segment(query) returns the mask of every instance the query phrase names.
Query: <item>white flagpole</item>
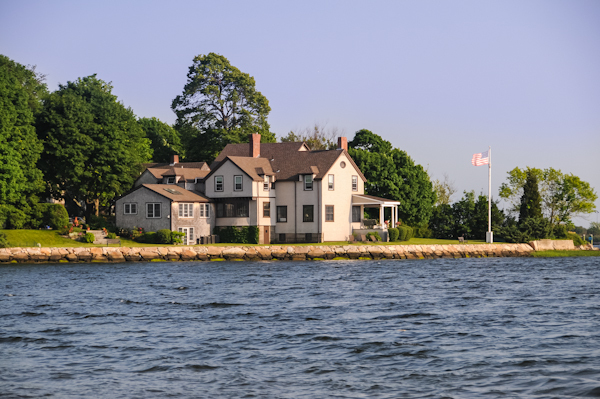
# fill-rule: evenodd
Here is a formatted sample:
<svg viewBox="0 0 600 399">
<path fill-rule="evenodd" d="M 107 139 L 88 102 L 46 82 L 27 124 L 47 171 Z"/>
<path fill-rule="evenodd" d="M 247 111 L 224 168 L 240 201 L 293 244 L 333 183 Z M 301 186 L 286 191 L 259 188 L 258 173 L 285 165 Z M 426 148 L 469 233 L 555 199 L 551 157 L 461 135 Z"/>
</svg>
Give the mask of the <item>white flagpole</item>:
<svg viewBox="0 0 600 399">
<path fill-rule="evenodd" d="M 492 164 L 491 155 L 491 146 L 489 146 L 488 153 L 488 158 L 489 156 L 488 163 L 488 231 L 486 235 L 486 243 L 493 243 L 493 234 L 491 228 L 491 168 Z"/>
</svg>

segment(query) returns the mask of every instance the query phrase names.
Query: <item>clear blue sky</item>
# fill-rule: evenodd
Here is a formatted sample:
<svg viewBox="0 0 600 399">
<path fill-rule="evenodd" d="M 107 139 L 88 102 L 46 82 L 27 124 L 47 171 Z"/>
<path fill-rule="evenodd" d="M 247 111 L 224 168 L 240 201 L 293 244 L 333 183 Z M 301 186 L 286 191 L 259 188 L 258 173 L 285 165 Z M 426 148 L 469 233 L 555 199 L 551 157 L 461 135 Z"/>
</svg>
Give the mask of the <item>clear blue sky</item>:
<svg viewBox="0 0 600 399">
<path fill-rule="evenodd" d="M 172 124 L 176 118 L 170 109 L 171 100 L 182 91 L 193 56 L 213 52 L 224 55 L 235 66 L 256 78 L 257 88 L 268 98 L 272 110 L 268 121 L 279 138 L 292 129 L 300 129 L 318 123 L 343 130 L 350 140 L 358 129 L 366 128 L 386 139 L 421 163 L 435 180 L 447 173 L 460 192 L 452 198 L 458 200 L 463 190 L 487 191 L 487 168 L 470 166 L 471 155 L 493 146 L 492 188 L 494 197 L 507 172 L 516 166 L 553 167 L 577 175 L 600 191 L 600 0 L 532 1 L 228 1 L 5 1 L 0 2 L 0 52 L 21 64 L 37 65 L 38 71 L 46 74 L 50 90 L 57 90 L 58 84 L 96 73 L 98 77 L 113 84 L 115 94 L 140 117 L 155 117 Z M 596 214 L 575 222 L 585 226 L 598 218 Z"/>
</svg>

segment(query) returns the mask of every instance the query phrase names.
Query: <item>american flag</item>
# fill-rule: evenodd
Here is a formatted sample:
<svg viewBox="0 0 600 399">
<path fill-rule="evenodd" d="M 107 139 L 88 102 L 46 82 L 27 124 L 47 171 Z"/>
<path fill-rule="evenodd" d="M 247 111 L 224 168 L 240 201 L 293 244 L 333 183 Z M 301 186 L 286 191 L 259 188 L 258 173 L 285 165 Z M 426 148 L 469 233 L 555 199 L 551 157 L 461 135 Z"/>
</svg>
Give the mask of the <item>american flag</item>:
<svg viewBox="0 0 600 399">
<path fill-rule="evenodd" d="M 489 149 L 488 151 L 480 153 L 474 154 L 472 160 L 472 165 L 477 166 L 479 166 L 484 165 L 489 163 Z"/>
</svg>

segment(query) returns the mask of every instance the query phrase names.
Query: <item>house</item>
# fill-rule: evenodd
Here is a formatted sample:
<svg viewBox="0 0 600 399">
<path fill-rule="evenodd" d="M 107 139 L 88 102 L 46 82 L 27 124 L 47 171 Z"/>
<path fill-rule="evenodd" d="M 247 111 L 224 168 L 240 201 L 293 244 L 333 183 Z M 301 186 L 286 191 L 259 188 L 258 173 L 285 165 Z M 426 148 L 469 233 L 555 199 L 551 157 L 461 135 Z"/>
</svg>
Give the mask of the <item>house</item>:
<svg viewBox="0 0 600 399">
<path fill-rule="evenodd" d="M 210 166 L 205 163 L 179 163 L 176 157 L 168 164 L 150 164 L 137 180 L 132 191 L 119 199 L 116 206 L 118 227 L 143 227 L 147 230 L 156 232 L 158 225 L 189 232 L 188 242 L 193 242 L 193 238 L 211 234 L 213 227 L 240 226 L 258 226 L 260 231 L 259 243 L 346 241 L 353 233 L 363 228 L 364 207 L 379 207 L 380 220 L 384 221 L 384 208 L 390 207 L 390 220 L 397 221 L 397 202 L 371 196 L 364 194 L 365 177 L 348 154 L 346 137 L 339 137 L 337 150 L 313 151 L 304 143 L 260 143 L 260 134 L 251 134 L 249 144 L 228 144 Z M 192 214 L 185 217 L 181 216 L 186 203 L 192 204 Z M 140 214 L 131 215 L 133 203 L 142 207 Z M 161 208 L 163 221 L 156 220 L 156 211 L 151 207 Z M 197 223 L 191 220 L 203 219 Z M 195 209 L 205 209 L 204 213 Z"/>
<path fill-rule="evenodd" d="M 195 244 L 197 237 L 212 235 L 212 227 L 214 223 L 214 213 L 208 199 L 200 194 L 187 190 L 177 185 L 165 184 L 142 184 L 136 186 L 125 195 L 117 199 L 115 209 L 116 225 L 121 228 L 129 228 L 140 227 L 147 231 L 155 231 L 166 229 L 185 233 L 183 240 L 184 244 Z"/>
</svg>

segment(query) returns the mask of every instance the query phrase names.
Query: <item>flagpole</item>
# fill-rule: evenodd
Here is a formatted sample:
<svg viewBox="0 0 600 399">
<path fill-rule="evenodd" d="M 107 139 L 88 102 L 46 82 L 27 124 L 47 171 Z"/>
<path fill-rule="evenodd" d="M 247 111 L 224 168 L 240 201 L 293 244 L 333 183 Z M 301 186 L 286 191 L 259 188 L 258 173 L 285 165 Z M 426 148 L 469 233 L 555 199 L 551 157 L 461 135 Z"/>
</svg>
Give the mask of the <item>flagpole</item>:
<svg viewBox="0 0 600 399">
<path fill-rule="evenodd" d="M 489 156 L 488 163 L 488 231 L 486 235 L 486 243 L 493 243 L 493 234 L 491 228 L 491 169 L 492 163 L 491 150 L 491 146 L 489 146 L 488 153 L 488 158 Z"/>
</svg>

